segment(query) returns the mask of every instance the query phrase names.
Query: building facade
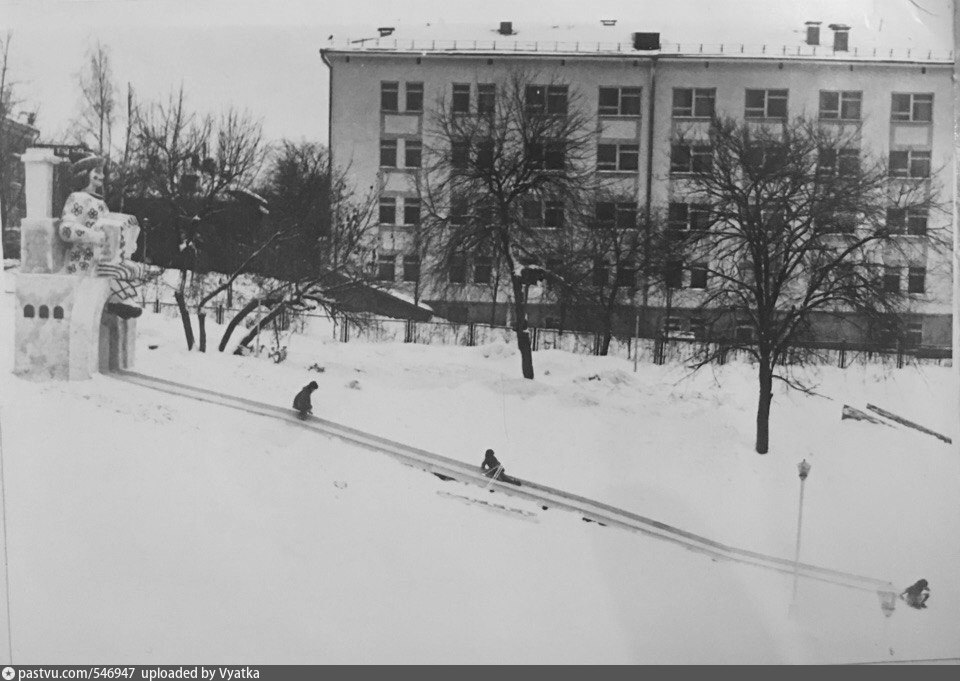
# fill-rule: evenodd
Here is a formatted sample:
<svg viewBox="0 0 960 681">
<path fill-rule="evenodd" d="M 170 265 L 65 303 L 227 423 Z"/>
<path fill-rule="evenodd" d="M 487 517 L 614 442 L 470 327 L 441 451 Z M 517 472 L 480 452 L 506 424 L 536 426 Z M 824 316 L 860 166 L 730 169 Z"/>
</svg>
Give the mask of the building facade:
<svg viewBox="0 0 960 681">
<path fill-rule="evenodd" d="M 533 31 L 516 32 L 506 21 L 479 40 L 409 38 L 382 28 L 380 37 L 320 51 L 330 75 L 330 144 L 334 163 L 347 169 L 356 187 L 376 187 L 380 204 L 375 267 L 380 281 L 428 303 L 441 315 L 456 321 L 509 323 L 508 286 L 499 285 L 489 259 L 473 253 L 442 287 L 423 281 L 423 263 L 416 247 L 416 228 L 422 209 L 417 182 L 431 111 L 442 100 L 465 111 L 480 111 L 495 93 L 495 85 L 518 71 L 537 75 L 545 83 L 566 83 L 595 128 L 595 155 L 589 160 L 612 193 L 624 199 L 612 209 L 628 215 L 659 213 L 674 223 L 695 224 L 700 208 L 687 189 L 686 179 L 703 159 L 710 120 L 721 115 L 776 128 L 801 115 L 831 129 L 858 126 L 861 148 L 889 163 L 891 176 L 942 186 L 941 202 L 950 196 L 949 170 L 953 159 L 952 53 L 944 49 L 888 48 L 874 40 L 858 46 L 855 26 L 809 21 L 790 34 L 793 42 L 776 45 L 664 43 L 657 33 L 604 32 L 598 41 L 578 40 L 581 34 L 572 28 L 559 40 L 535 40 Z M 908 345 L 933 347 L 950 346 L 952 278 L 950 251 L 931 247 L 932 235 L 952 241 L 951 210 L 888 214 L 888 227 L 899 247 L 885 261 L 885 286 L 896 287 L 909 297 Z M 667 294 L 641 286 L 619 312 L 618 332 L 633 333 L 638 317 L 643 336 L 661 332 L 700 335 L 698 308 L 710 284 L 694 270 L 684 272 Z M 528 300 L 531 326 L 557 326 L 557 305 L 549 289 L 533 286 Z M 817 323 L 818 341 L 857 340 L 841 319 L 826 314 Z M 559 227 L 563 218 L 547 204 L 539 217 L 546 229 Z M 566 92 L 544 90 L 544 106 L 566 107 Z"/>
</svg>

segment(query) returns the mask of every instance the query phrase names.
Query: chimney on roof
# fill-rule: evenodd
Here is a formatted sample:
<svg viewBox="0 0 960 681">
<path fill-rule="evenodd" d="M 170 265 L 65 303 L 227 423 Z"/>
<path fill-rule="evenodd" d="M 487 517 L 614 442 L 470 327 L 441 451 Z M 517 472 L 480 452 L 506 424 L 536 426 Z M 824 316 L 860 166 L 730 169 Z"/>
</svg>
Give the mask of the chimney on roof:
<svg viewBox="0 0 960 681">
<path fill-rule="evenodd" d="M 834 31 L 834 38 L 833 49 L 835 52 L 842 51 L 848 51 L 848 42 L 850 26 L 843 24 L 830 24 L 829 28 Z"/>
<path fill-rule="evenodd" d="M 806 44 L 816 46 L 820 44 L 820 24 L 823 22 L 815 21 L 805 21 L 806 31 Z"/>
<path fill-rule="evenodd" d="M 513 35 L 512 23 L 511 21 L 501 21 L 498 31 L 501 35 Z"/>
<path fill-rule="evenodd" d="M 378 27 L 377 30 L 380 37 L 386 37 L 392 35 L 395 29 L 394 27 Z"/>
<path fill-rule="evenodd" d="M 636 32 L 632 33 L 633 45 L 634 50 L 659 50 L 661 46 L 660 43 L 660 33 L 656 32 Z"/>
</svg>

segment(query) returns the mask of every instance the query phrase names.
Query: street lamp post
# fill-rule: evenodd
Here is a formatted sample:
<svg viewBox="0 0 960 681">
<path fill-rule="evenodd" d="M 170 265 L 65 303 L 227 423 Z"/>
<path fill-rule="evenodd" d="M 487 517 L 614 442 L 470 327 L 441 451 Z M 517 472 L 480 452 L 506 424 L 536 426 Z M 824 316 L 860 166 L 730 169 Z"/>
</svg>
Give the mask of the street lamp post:
<svg viewBox="0 0 960 681">
<path fill-rule="evenodd" d="M 800 489 L 798 518 L 794 567 L 794 572 L 793 593 L 791 605 L 795 605 L 797 597 L 799 572 L 799 561 L 801 541 L 801 535 L 803 508 L 804 490 L 805 481 L 809 473 L 811 466 L 804 458 L 797 466 L 800 480 Z"/>
</svg>

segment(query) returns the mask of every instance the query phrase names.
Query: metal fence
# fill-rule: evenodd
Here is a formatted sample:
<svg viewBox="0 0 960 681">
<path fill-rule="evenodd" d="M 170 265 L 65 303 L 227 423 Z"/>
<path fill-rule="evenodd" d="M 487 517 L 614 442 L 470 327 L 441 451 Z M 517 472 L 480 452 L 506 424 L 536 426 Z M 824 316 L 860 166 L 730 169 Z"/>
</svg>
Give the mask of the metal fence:
<svg viewBox="0 0 960 681">
<path fill-rule="evenodd" d="M 493 344 L 513 344 L 515 337 L 512 328 L 481 323 L 427 322 L 376 317 L 347 317 L 285 310 L 261 331 L 264 336 L 275 332 L 304 333 L 312 322 L 329 323 L 331 340 L 340 342 L 393 343 L 413 343 L 427 345 L 479 346 Z M 797 364 L 801 362 L 845 368 L 855 365 L 873 364 L 899 368 L 910 365 L 952 365 L 950 349 L 936 348 L 875 347 L 839 342 L 811 344 L 797 347 L 788 363 Z M 687 338 L 653 338 L 613 337 L 606 354 L 649 364 L 687 364 L 706 354 L 713 356 L 716 363 L 750 362 L 752 358 L 748 349 Z M 560 331 L 555 329 L 532 327 L 530 331 L 533 351 L 558 350 L 578 354 L 599 355 L 602 346 L 600 334 L 590 332 Z M 219 324 L 227 323 L 239 309 L 217 305 L 210 308 L 211 317 Z M 178 305 L 157 300 L 147 304 L 153 312 L 179 317 Z M 244 323 L 244 334 L 258 322 L 259 316 L 251 315 Z"/>
</svg>

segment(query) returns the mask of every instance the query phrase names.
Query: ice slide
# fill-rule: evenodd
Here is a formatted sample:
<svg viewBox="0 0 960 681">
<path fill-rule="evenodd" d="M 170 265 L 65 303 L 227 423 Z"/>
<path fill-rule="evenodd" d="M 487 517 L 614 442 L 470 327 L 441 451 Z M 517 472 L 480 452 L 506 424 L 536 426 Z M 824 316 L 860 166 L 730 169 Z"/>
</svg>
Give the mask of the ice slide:
<svg viewBox="0 0 960 681">
<path fill-rule="evenodd" d="M 507 495 L 534 501 L 544 507 L 571 511 L 590 521 L 639 533 L 678 544 L 686 548 L 715 558 L 733 561 L 790 574 L 794 573 L 795 565 L 791 560 L 726 545 L 649 518 L 596 501 L 522 479 L 520 486 L 500 482 L 484 476 L 476 466 L 314 416 L 304 421 L 298 420 L 290 409 L 130 371 L 114 371 L 110 376 L 138 386 L 282 420 L 327 436 L 339 438 L 352 444 L 390 455 L 404 463 L 458 482 L 492 489 Z M 799 576 L 856 589 L 884 594 L 895 593 L 896 589 L 891 582 L 799 562 L 797 568 Z"/>
</svg>

